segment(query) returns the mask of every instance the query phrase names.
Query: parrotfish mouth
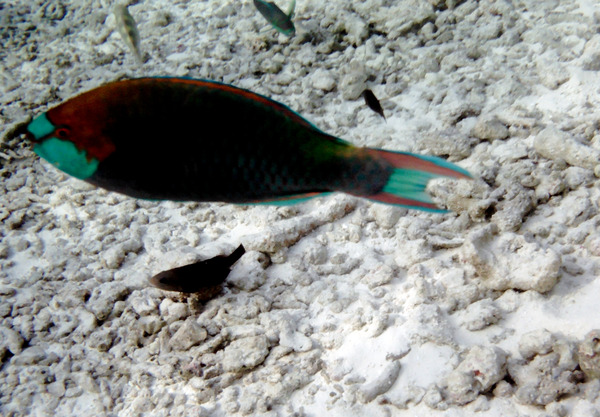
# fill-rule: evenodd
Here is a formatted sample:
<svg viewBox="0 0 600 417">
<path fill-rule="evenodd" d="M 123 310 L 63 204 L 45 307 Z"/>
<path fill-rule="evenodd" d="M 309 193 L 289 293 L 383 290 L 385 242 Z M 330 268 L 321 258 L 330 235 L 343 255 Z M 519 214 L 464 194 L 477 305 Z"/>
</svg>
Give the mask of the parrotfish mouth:
<svg viewBox="0 0 600 417">
<path fill-rule="evenodd" d="M 35 138 L 27 128 L 33 119 L 29 116 L 26 120 L 17 124 L 8 130 L 3 137 L 2 142 L 7 142 L 24 135 L 27 140 L 34 142 Z"/>
</svg>

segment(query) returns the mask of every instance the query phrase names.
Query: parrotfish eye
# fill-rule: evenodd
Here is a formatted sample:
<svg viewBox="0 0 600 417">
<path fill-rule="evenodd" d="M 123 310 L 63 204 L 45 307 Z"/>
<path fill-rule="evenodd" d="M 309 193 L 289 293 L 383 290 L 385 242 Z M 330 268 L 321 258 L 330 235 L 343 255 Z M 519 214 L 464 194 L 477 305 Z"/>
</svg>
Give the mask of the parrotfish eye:
<svg viewBox="0 0 600 417">
<path fill-rule="evenodd" d="M 56 129 L 55 132 L 56 137 L 60 139 L 68 139 L 70 135 L 70 130 L 66 127 L 63 126 Z"/>
</svg>

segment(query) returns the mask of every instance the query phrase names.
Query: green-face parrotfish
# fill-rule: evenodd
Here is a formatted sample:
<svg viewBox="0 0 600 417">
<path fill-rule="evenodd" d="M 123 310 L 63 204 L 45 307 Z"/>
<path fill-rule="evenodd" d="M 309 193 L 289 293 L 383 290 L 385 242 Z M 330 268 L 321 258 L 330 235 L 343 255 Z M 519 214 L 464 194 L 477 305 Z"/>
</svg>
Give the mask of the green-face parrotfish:
<svg viewBox="0 0 600 417">
<path fill-rule="evenodd" d="M 446 211 L 437 208 L 425 190 L 428 181 L 435 177 L 471 178 L 467 171 L 440 158 L 368 148 L 360 148 L 323 132 L 286 106 L 256 93 L 213 81 L 178 78 L 141 78 L 110 83 L 77 96 L 40 115 L 27 125 L 27 133 L 37 154 L 68 174 L 105 189 L 144 199 L 183 201 L 219 201 L 237 203 L 291 203 L 327 192 L 340 191 L 381 202 L 436 212 Z"/>
<path fill-rule="evenodd" d="M 253 0 L 254 4 L 257 9 L 274 28 L 281 33 L 287 36 L 293 36 L 295 33 L 295 28 L 292 19 L 295 7 L 295 0 L 292 0 L 288 13 L 284 13 L 275 3 L 261 0 Z"/>
<path fill-rule="evenodd" d="M 190 293 L 204 292 L 220 285 L 227 277 L 230 271 L 231 266 L 240 259 L 245 252 L 243 245 L 239 245 L 237 249 L 229 255 L 220 255 L 206 260 L 161 272 L 150 279 L 150 283 L 154 286 L 163 290 Z"/>
</svg>

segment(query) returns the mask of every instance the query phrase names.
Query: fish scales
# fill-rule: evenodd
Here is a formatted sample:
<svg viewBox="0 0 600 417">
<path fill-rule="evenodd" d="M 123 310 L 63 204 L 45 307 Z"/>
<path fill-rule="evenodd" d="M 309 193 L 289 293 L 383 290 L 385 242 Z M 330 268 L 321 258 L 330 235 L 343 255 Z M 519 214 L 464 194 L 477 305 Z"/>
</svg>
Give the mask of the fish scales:
<svg viewBox="0 0 600 417">
<path fill-rule="evenodd" d="M 150 78 L 116 83 L 80 96 L 86 107 L 95 113 L 100 109 L 107 121 L 103 128 L 116 150 L 100 163 L 98 170 L 87 180 L 95 185 L 143 198 L 178 200 L 245 202 L 334 189 L 358 191 L 368 193 L 384 186 L 387 174 L 377 179 L 385 168 L 381 163 L 342 142 L 328 136 L 305 121 L 301 125 L 296 114 L 269 101 L 262 103 L 235 92 L 213 88 L 213 84 L 182 83 Z M 49 121 L 63 118 L 61 106 L 48 112 Z M 355 182 L 356 177 L 365 178 L 363 187 Z"/>
</svg>

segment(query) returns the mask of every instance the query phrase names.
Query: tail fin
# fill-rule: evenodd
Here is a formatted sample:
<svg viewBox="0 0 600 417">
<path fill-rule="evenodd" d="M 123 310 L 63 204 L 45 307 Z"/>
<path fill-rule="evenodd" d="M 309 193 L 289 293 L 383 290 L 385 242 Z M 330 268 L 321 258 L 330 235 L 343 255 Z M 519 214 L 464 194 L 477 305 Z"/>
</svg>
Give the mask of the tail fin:
<svg viewBox="0 0 600 417">
<path fill-rule="evenodd" d="M 229 265 L 231 266 L 241 258 L 245 253 L 246 252 L 244 246 L 240 244 L 237 249 L 228 256 L 227 255 L 227 259 L 230 263 Z"/>
<path fill-rule="evenodd" d="M 395 167 L 381 193 L 365 196 L 371 200 L 425 211 L 443 213 L 449 211 L 437 207 L 425 190 L 429 180 L 437 177 L 472 178 L 470 174 L 465 170 L 443 159 L 436 157 L 419 155 L 402 152 L 394 152 L 376 149 L 369 150 L 373 157 L 383 158 Z"/>
</svg>

